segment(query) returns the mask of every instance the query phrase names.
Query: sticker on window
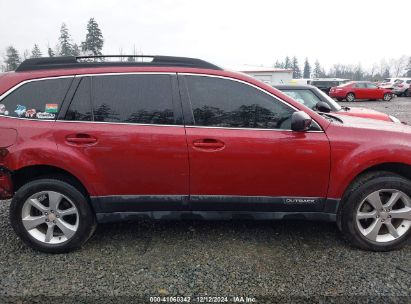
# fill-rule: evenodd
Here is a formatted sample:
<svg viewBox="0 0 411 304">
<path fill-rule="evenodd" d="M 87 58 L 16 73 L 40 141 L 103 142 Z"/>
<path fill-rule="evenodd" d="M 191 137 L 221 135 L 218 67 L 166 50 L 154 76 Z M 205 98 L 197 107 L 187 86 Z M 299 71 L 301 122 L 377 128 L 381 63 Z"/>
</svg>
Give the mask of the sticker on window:
<svg viewBox="0 0 411 304">
<path fill-rule="evenodd" d="M 5 105 L 4 104 L 0 104 L 0 115 L 8 115 L 9 113 L 6 109 Z"/>
<path fill-rule="evenodd" d="M 17 107 L 15 111 L 14 111 L 20 118 L 24 113 L 25 115 L 26 109 L 26 107 L 22 105 L 17 105 Z"/>
<path fill-rule="evenodd" d="M 25 116 L 27 118 L 35 118 L 36 114 L 36 110 L 34 109 L 30 109 L 26 111 Z"/>
<path fill-rule="evenodd" d="M 36 117 L 39 119 L 53 119 L 55 118 L 55 114 L 51 113 L 42 112 L 38 112 L 37 114 L 36 112 Z"/>
<path fill-rule="evenodd" d="M 46 104 L 45 107 L 45 112 L 48 113 L 57 113 L 58 111 L 58 104 Z"/>
</svg>

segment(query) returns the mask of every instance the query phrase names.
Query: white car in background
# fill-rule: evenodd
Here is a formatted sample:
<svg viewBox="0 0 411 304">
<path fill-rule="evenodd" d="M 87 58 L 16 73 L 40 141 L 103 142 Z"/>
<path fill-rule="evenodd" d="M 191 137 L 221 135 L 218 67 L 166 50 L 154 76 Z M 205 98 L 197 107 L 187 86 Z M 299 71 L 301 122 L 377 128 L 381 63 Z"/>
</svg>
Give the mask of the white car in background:
<svg viewBox="0 0 411 304">
<path fill-rule="evenodd" d="M 408 96 L 411 83 L 411 78 L 403 78 L 396 80 L 394 83 L 393 90 L 392 88 L 393 93 L 397 95 L 398 96 Z"/>
<path fill-rule="evenodd" d="M 410 79 L 408 78 L 394 77 L 396 78 L 386 78 L 381 82 L 378 85 L 379 87 L 387 89 L 392 89 L 394 88 L 394 84 L 398 81 L 405 79 Z"/>
</svg>

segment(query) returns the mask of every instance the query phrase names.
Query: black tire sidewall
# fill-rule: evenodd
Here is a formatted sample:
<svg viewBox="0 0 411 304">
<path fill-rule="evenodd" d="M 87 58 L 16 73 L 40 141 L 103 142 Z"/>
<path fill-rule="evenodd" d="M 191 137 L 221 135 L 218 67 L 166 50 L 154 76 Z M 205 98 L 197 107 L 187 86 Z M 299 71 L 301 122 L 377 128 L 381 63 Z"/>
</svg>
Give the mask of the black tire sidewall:
<svg viewBox="0 0 411 304">
<path fill-rule="evenodd" d="M 357 226 L 356 219 L 356 213 L 361 202 L 370 194 L 375 191 L 383 189 L 394 189 L 399 190 L 405 193 L 409 196 L 411 196 L 411 182 L 401 177 L 392 175 L 392 176 L 379 177 L 368 181 L 353 191 L 345 202 L 341 212 L 341 218 L 342 230 L 345 236 L 356 246 L 365 250 L 380 251 L 388 251 L 397 249 L 403 246 L 410 239 L 411 229 L 398 239 L 382 244 L 367 239 L 362 235 Z"/>
<path fill-rule="evenodd" d="M 71 185 L 63 181 L 54 179 L 39 179 L 28 183 L 20 188 L 15 194 L 10 205 L 10 221 L 13 228 L 19 237 L 27 244 L 35 249 L 45 252 L 52 253 L 61 253 L 70 251 L 79 248 L 91 235 L 95 227 L 95 217 L 87 199 L 81 192 Z M 75 234 L 71 239 L 59 244 L 46 244 L 37 240 L 31 236 L 23 226 L 21 213 L 25 201 L 32 195 L 42 191 L 56 191 L 68 197 L 77 208 L 79 216 L 79 225 Z"/>
</svg>

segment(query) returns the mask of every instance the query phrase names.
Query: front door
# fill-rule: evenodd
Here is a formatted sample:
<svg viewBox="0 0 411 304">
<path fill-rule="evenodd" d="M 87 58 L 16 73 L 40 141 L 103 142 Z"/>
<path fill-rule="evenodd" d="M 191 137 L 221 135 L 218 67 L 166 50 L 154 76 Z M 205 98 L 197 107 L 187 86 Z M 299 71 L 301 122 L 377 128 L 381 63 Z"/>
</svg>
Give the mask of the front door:
<svg viewBox="0 0 411 304">
<path fill-rule="evenodd" d="M 54 132 L 61 155 L 69 156 L 64 160 L 69 168 L 79 171 L 77 175 L 84 175 L 93 185 L 92 199 L 97 200 L 102 212 L 129 211 L 184 210 L 183 203 L 188 196 L 189 170 L 187 147 L 184 127 L 177 117 L 181 117 L 181 106 L 178 97 L 177 84 L 173 90 L 172 80 L 176 85 L 176 75 L 152 75 L 137 74 L 123 75 L 119 74 L 84 77 L 80 83 L 63 120 L 56 121 Z"/>
<path fill-rule="evenodd" d="M 192 210 L 227 211 L 322 211 L 323 201 L 327 194 L 330 160 L 329 142 L 323 131 L 294 132 L 290 130 L 292 114 L 295 110 L 275 97 L 251 85 L 226 78 L 187 75 L 180 77 L 180 85 L 186 93 L 188 101 L 186 106 L 191 107 L 193 116 L 185 120 L 192 121 L 192 125 L 187 125 L 186 129 L 190 163 L 190 201 Z"/>
</svg>

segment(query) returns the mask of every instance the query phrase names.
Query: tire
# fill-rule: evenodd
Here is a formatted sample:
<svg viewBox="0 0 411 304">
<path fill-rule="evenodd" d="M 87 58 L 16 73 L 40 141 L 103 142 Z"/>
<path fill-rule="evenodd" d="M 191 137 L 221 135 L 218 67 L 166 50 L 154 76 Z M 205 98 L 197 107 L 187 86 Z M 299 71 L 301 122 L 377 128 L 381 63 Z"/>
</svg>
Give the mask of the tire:
<svg viewBox="0 0 411 304">
<path fill-rule="evenodd" d="M 342 100 L 343 102 L 343 98 L 337 98 L 337 101 L 341 102 Z"/>
<path fill-rule="evenodd" d="M 409 240 L 411 235 L 411 208 L 409 200 L 411 196 L 411 182 L 401 176 L 389 172 L 379 171 L 362 175 L 351 185 L 344 195 L 338 215 L 338 221 L 345 238 L 354 246 L 365 250 L 378 251 L 389 251 L 398 249 L 405 245 Z M 376 203 L 375 196 L 382 202 L 381 209 L 377 209 L 372 206 Z M 398 199 L 391 207 L 389 203 L 395 194 Z M 398 219 L 399 212 L 406 212 L 400 214 L 407 219 Z M 390 226 L 394 227 L 396 233 L 389 229 Z M 390 210 L 389 212 L 381 211 L 384 210 Z"/>
<path fill-rule="evenodd" d="M 49 177 L 31 181 L 21 187 L 15 194 L 10 207 L 10 221 L 14 230 L 24 243 L 36 250 L 49 253 L 65 253 L 79 248 L 91 237 L 95 230 L 97 225 L 94 213 L 85 195 L 75 187 L 68 182 L 56 177 Z"/>
<path fill-rule="evenodd" d="M 409 96 L 409 89 L 407 89 L 403 92 L 402 96 L 405 97 Z"/>
<path fill-rule="evenodd" d="M 391 100 L 393 96 L 391 96 L 393 95 L 389 93 L 385 93 L 383 96 L 383 101 L 387 101 L 387 102 Z"/>
<path fill-rule="evenodd" d="M 346 101 L 349 102 L 353 102 L 355 101 L 355 97 L 354 93 L 348 93 L 346 96 Z"/>
</svg>

